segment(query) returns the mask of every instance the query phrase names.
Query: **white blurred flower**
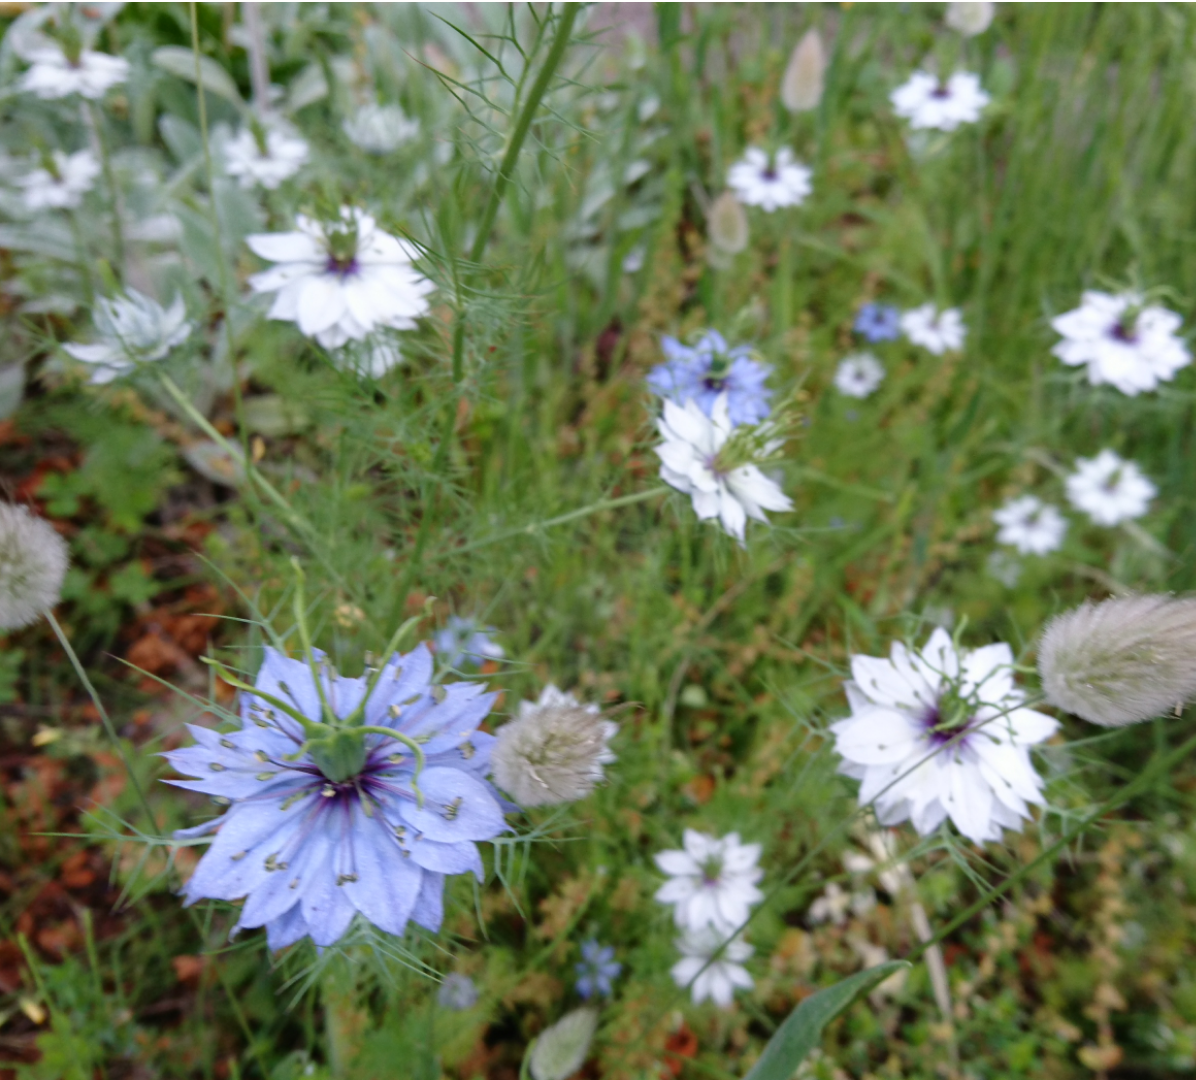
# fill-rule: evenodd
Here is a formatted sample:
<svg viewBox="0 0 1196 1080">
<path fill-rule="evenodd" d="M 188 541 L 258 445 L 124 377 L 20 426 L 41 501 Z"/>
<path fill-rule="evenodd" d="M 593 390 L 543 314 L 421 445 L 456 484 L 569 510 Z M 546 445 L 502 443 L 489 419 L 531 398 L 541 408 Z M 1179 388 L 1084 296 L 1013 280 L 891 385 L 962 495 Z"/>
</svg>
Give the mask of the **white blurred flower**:
<svg viewBox="0 0 1196 1080">
<path fill-rule="evenodd" d="M 748 918 L 752 905 L 763 898 L 757 884 L 764 874 L 757 864 L 761 851 L 761 844 L 740 844 L 738 833 L 732 832 L 721 839 L 686 828 L 683 837 L 683 849 L 659 852 L 654 858 L 658 868 L 671 878 L 654 894 L 657 901 L 673 905 L 675 922 L 682 929 L 697 930 L 710 926 L 725 934 L 737 930 Z"/>
<path fill-rule="evenodd" d="M 831 726 L 842 761 L 839 771 L 860 781 L 860 805 L 874 804 L 879 822 L 890 826 L 909 819 L 920 835 L 930 835 L 948 816 L 962 834 L 976 843 L 1001 840 L 1003 828 L 1020 830 L 1030 803 L 1043 804 L 1042 781 L 1030 761 L 1029 748 L 1052 736 L 1059 726 L 1054 719 L 1023 706 L 1024 694 L 1013 683 L 1013 656 L 1008 644 L 994 644 L 974 650 L 957 650 L 950 636 L 939 627 L 919 652 L 894 642 L 889 659 L 856 655 L 851 660 L 853 680 L 844 685 L 853 715 Z"/>
<path fill-rule="evenodd" d="M 791 112 L 809 111 L 817 107 L 822 97 L 826 64 L 825 52 L 820 34 L 816 29 L 810 29 L 800 40 L 790 56 L 782 81 L 780 94 L 783 105 Z"/>
<path fill-rule="evenodd" d="M 911 342 L 925 348 L 936 356 L 948 351 L 958 350 L 963 347 L 966 331 L 960 310 L 952 308 L 938 312 L 933 303 L 927 303 L 903 313 L 900 318 L 901 329 Z"/>
<path fill-rule="evenodd" d="M 772 158 L 762 149 L 751 147 L 746 150 L 742 160 L 732 165 L 728 173 L 728 184 L 735 192 L 742 203 L 759 207 L 769 213 L 780 208 L 800 205 L 812 191 L 811 169 L 795 161 L 792 151 L 787 147 L 780 148 Z"/>
<path fill-rule="evenodd" d="M 91 189 L 100 171 L 100 164 L 90 149 L 83 149 L 68 155 L 56 150 L 52 152 L 48 161 L 17 180 L 16 184 L 23 189 L 23 198 L 26 208 L 32 211 L 47 209 L 76 208 L 81 204 L 83 195 Z"/>
<path fill-rule="evenodd" d="M 842 925 L 851 906 L 852 900 L 851 894 L 842 889 L 836 882 L 830 882 L 820 896 L 811 904 L 807 914 L 809 921 L 816 924 L 830 921 L 833 925 Z"/>
<path fill-rule="evenodd" d="M 552 805 L 576 801 L 589 795 L 604 778 L 603 765 L 617 760 L 608 743 L 618 730 L 618 725 L 604 719 L 596 705 L 581 705 L 573 695 L 562 692 L 550 683 L 542 692 L 537 702 L 521 701 L 518 717 L 498 728 L 490 759 L 493 778 L 523 807 Z"/>
<path fill-rule="evenodd" d="M 995 15 L 996 4 L 991 2 L 953 2 L 948 4 L 945 22 L 948 27 L 967 37 L 975 36 L 984 32 L 991 24 Z"/>
<path fill-rule="evenodd" d="M 242 127 L 238 133 L 226 143 L 224 148 L 225 168 L 228 175 L 237 179 L 242 188 L 260 186 L 269 190 L 277 189 L 281 183 L 296 173 L 307 161 L 309 154 L 308 142 L 296 134 L 273 123 L 258 134 L 249 126 Z"/>
<path fill-rule="evenodd" d="M 0 502 L 0 633 L 18 629 L 32 624 L 58 602 L 69 561 L 67 545 L 49 522 L 32 514 L 26 507 Z"/>
<path fill-rule="evenodd" d="M 890 93 L 890 100 L 896 113 L 909 121 L 913 129 L 934 129 L 951 132 L 961 124 L 976 122 L 991 97 L 981 89 L 977 75 L 958 71 L 944 82 L 927 72 L 917 70 L 906 83 Z"/>
<path fill-rule="evenodd" d="M 883 366 L 877 358 L 869 353 L 860 353 L 844 358 L 838 365 L 834 379 L 834 385 L 843 394 L 851 397 L 863 399 L 871 395 L 884 379 L 885 371 Z"/>
<path fill-rule="evenodd" d="M 1045 555 L 1058 549 L 1061 545 L 1067 529 L 1067 521 L 1056 507 L 1044 503 L 1034 495 L 1026 495 L 1011 500 L 992 514 L 993 520 L 999 527 L 997 535 L 998 542 L 1012 546 L 1021 554 Z"/>
<path fill-rule="evenodd" d="M 747 518 L 768 522 L 764 510 L 784 511 L 792 509 L 792 503 L 775 481 L 764 475 L 756 464 L 736 464 L 726 468 L 719 458 L 733 431 L 728 415 L 727 394 L 720 393 L 708 417 L 692 398 L 682 407 L 667 399 L 663 403 L 663 416 L 658 422 L 658 429 L 664 441 L 654 449 L 662 461 L 660 475 L 668 484 L 691 497 L 696 514 L 702 521 L 718 517 L 727 533 L 743 544 Z"/>
<path fill-rule="evenodd" d="M 76 94 L 91 100 L 101 99 L 108 89 L 127 80 L 131 68 L 124 58 L 85 49 L 79 50 L 77 58 L 70 59 L 59 45 L 47 41 L 43 46 L 25 51 L 24 57 L 31 65 L 18 82 L 18 88 L 44 99 L 57 99 Z"/>
<path fill-rule="evenodd" d="M 731 1005 L 736 988 L 751 989 L 754 984 L 752 977 L 742 965 L 754 952 L 753 947 L 738 938 L 727 941 L 726 936 L 710 926 L 697 930 L 688 930 L 675 944 L 684 957 L 671 968 L 671 974 L 676 985 L 680 987 L 691 985 L 692 1000 L 696 1005 L 708 999 L 723 1009 Z M 710 961 L 725 941 L 725 947 L 717 959 Z"/>
<path fill-rule="evenodd" d="M 154 300 L 130 288 L 123 297 L 98 300 L 93 310 L 93 324 L 99 340 L 92 344 L 66 344 L 62 347 L 73 358 L 94 366 L 89 379 L 94 384 L 105 384 L 133 369 L 136 365 L 160 360 L 190 335 L 193 327 L 186 317 L 185 303 L 179 295 L 167 310 Z"/>
<path fill-rule="evenodd" d="M 379 229 L 373 217 L 358 208 L 343 207 L 337 220 L 323 223 L 301 214 L 296 217 L 297 232 L 251 235 L 245 239 L 256 255 L 278 264 L 249 278 L 253 291 L 278 293 L 268 314 L 269 318 L 295 322 L 302 333 L 315 339 L 326 348 L 336 349 L 350 340 L 363 341 L 375 328 L 410 329 L 429 308 L 426 296 L 434 290 L 433 283 L 419 274 L 411 264 L 418 254 L 414 246 Z"/>
<path fill-rule="evenodd" d="M 1096 524 L 1110 526 L 1143 516 L 1158 490 L 1134 462 L 1124 460 L 1111 449 L 1104 449 L 1093 459 L 1077 458 L 1075 471 L 1066 479 L 1066 491 L 1069 501 L 1078 509 L 1086 513 Z"/>
<path fill-rule="evenodd" d="M 1064 338 L 1051 351 L 1069 366 L 1087 366 L 1088 380 L 1093 385 L 1109 384 L 1128 396 L 1156 389 L 1160 381 L 1170 381 L 1179 370 L 1191 363 L 1190 351 L 1177 333 L 1182 323 L 1180 315 L 1158 305 L 1144 305 L 1142 296 L 1132 293 L 1114 295 L 1097 291 L 1084 291 L 1080 306 L 1051 320 L 1051 326 Z"/>
<path fill-rule="evenodd" d="M 388 104 L 368 103 L 359 107 L 353 116 L 344 120 L 343 129 L 350 140 L 361 149 L 369 153 L 381 155 L 390 153 L 416 136 L 421 128 L 418 120 L 407 117 L 398 105 Z"/>
</svg>

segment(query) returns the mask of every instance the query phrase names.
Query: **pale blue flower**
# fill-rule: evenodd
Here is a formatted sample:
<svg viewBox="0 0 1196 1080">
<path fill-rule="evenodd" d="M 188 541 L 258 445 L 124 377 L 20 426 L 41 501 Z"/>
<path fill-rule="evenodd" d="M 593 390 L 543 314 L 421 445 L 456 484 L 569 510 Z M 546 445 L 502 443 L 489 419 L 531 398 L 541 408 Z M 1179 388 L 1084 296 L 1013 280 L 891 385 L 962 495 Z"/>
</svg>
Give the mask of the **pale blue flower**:
<svg viewBox="0 0 1196 1080">
<path fill-rule="evenodd" d="M 452 615 L 445 626 L 435 637 L 435 650 L 446 666 L 454 668 L 465 666 L 478 667 L 488 659 L 501 659 L 505 654 L 504 650 L 488 636 L 496 632 L 493 627 L 479 625 L 475 619 Z"/>
<path fill-rule="evenodd" d="M 165 754 L 175 770 L 198 779 L 169 782 L 210 795 L 229 809 L 219 818 L 175 835 L 183 839 L 219 830 L 183 891 L 188 905 L 205 898 L 245 901 L 235 929 L 266 926 L 269 947 L 276 950 L 308 936 L 320 947 L 336 943 L 358 913 L 383 931 L 401 936 L 409 920 L 435 932 L 442 922 L 444 876 L 472 871 L 480 882 L 484 872 L 476 843 L 505 831 L 504 802 L 486 779 L 493 736 L 476 731 L 496 697 L 472 682 L 433 687 L 431 653 L 423 644 L 405 656 L 394 656 L 382 667 L 371 692 L 369 677 L 342 678 L 317 657 L 325 709 L 310 667 L 269 648 L 254 685 L 258 694 L 242 692 L 242 729 L 225 734 L 190 724 L 196 745 Z M 378 730 L 358 734 L 361 760 L 323 734 L 331 717 L 351 740 L 353 725 L 394 730 L 393 738 Z"/>
<path fill-rule="evenodd" d="M 877 303 L 866 303 L 858 312 L 853 325 L 853 329 L 871 343 L 896 340 L 900 337 L 900 310 L 894 306 Z"/>
<path fill-rule="evenodd" d="M 577 993 L 584 999 L 588 999 L 595 995 L 609 996 L 612 991 L 612 982 L 621 973 L 622 965 L 614 959 L 614 949 L 610 946 L 600 946 L 595 939 L 590 939 L 581 945 L 582 961 L 574 966 L 579 977 L 576 984 Z"/>
<path fill-rule="evenodd" d="M 473 1007 L 479 999 L 479 993 L 472 979 L 461 973 L 449 973 L 440 984 L 437 995 L 438 1002 L 442 1007 L 455 1011 L 463 1011 Z"/>
<path fill-rule="evenodd" d="M 648 386 L 657 394 L 682 406 L 692 399 L 707 416 L 711 416 L 715 402 L 722 393 L 726 394 L 729 419 L 733 425 L 756 423 L 768 417 L 771 392 L 764 383 L 771 369 L 751 358 L 751 346 L 729 348 L 721 333 L 707 329 L 692 347 L 685 346 L 675 338 L 664 336 L 661 343 L 667 362 L 653 368 L 647 377 Z"/>
</svg>

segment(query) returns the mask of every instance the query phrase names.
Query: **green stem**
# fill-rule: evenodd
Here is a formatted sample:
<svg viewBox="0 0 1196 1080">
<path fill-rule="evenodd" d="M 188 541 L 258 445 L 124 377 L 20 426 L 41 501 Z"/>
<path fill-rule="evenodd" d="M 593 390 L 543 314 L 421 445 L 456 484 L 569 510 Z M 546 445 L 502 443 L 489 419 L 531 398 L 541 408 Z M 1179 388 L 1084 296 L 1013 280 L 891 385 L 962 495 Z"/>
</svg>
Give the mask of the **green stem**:
<svg viewBox="0 0 1196 1080">
<path fill-rule="evenodd" d="M 125 250 L 121 212 L 121 202 L 106 138 L 102 126 L 102 117 L 97 103 L 91 101 L 88 113 L 100 152 L 101 164 L 106 186 L 108 187 L 111 203 L 113 240 L 116 265 L 115 270 L 118 280 L 123 284 L 125 277 Z"/>
</svg>

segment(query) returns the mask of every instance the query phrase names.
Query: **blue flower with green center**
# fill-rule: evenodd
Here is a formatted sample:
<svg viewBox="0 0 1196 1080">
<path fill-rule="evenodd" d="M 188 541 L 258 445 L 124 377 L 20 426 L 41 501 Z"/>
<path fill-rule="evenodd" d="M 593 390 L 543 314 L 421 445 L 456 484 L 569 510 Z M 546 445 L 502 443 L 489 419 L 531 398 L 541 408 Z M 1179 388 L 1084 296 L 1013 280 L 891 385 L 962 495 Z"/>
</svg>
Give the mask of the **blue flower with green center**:
<svg viewBox="0 0 1196 1080">
<path fill-rule="evenodd" d="M 711 416 L 715 402 L 721 394 L 726 393 L 728 416 L 733 425 L 758 423 L 769 415 L 771 391 L 765 384 L 770 368 L 752 358 L 751 346 L 729 347 L 724 337 L 715 330 L 706 330 L 690 348 L 671 336 L 662 337 L 661 347 L 668 361 L 651 369 L 646 380 L 651 391 L 682 406 L 691 398 L 707 416 Z"/>
<path fill-rule="evenodd" d="M 235 930 L 265 926 L 270 948 L 279 949 L 308 936 L 321 947 L 338 941 L 358 913 L 381 930 L 401 936 L 410 920 L 434 932 L 441 925 L 445 876 L 473 871 L 480 881 L 484 870 L 476 844 L 505 832 L 504 810 L 510 808 L 486 779 L 494 737 L 476 730 L 496 698 L 471 682 L 434 687 L 432 654 L 423 644 L 404 656 L 390 650 L 390 659 L 358 679 L 338 675 L 316 649 L 308 652 L 310 662 L 294 660 L 269 647 L 253 687 L 239 683 L 231 673 L 220 673 L 242 689 L 242 728 L 229 734 L 190 724 L 196 745 L 164 754 L 178 772 L 197 779 L 168 781 L 177 786 L 207 794 L 229 808 L 219 818 L 175 835 L 181 839 L 217 832 L 184 890 L 187 904 L 206 898 L 244 902 Z"/>
</svg>

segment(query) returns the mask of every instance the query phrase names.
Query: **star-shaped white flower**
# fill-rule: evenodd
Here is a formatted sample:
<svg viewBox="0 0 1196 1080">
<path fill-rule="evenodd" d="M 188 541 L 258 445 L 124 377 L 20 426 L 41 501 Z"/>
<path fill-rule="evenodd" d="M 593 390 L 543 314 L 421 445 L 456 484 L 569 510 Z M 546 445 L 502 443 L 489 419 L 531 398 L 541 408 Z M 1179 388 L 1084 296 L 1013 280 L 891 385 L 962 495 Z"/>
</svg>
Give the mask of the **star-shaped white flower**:
<svg viewBox="0 0 1196 1080">
<path fill-rule="evenodd" d="M 25 207 L 32 211 L 47 209 L 71 209 L 79 206 L 85 193 L 91 189 L 100 171 L 100 164 L 90 149 L 83 149 L 68 155 L 56 150 L 51 154 L 49 163 L 36 168 L 15 182 L 22 188 Z"/>
<path fill-rule="evenodd" d="M 736 988 L 751 989 L 754 984 L 752 977 L 742 965 L 754 952 L 752 946 L 737 938 L 728 942 L 717 959 L 710 961 L 727 939 L 711 926 L 687 933 L 675 943 L 684 957 L 671 968 L 671 974 L 678 987 L 691 986 L 692 1001 L 696 1004 L 709 999 L 722 1009 L 731 1006 Z"/>
<path fill-rule="evenodd" d="M 1096 524 L 1110 526 L 1143 516 L 1157 493 L 1157 488 L 1141 471 L 1134 462 L 1124 460 L 1111 449 L 1104 449 L 1093 459 L 1077 458 L 1076 471 L 1066 479 L 1067 498 L 1076 508 L 1086 513 Z"/>
<path fill-rule="evenodd" d="M 366 103 L 359 108 L 354 115 L 343 122 L 343 130 L 352 142 L 361 149 L 369 153 L 380 155 L 391 153 L 404 143 L 418 135 L 420 126 L 418 120 L 408 118 L 397 104 Z"/>
<path fill-rule="evenodd" d="M 871 395 L 884 379 L 885 371 L 883 366 L 877 358 L 869 353 L 860 353 L 844 358 L 838 365 L 834 379 L 834 386 L 844 395 L 862 399 Z"/>
<path fill-rule="evenodd" d="M 757 864 L 761 850 L 760 844 L 741 844 L 738 833 L 732 832 L 721 839 L 686 828 L 683 838 L 683 849 L 660 852 L 655 857 L 656 865 L 671 878 L 654 894 L 657 901 L 674 905 L 675 924 L 684 929 L 697 930 L 710 926 L 725 934 L 733 933 L 746 922 L 753 904 L 763 898 L 757 884 L 764 874 Z"/>
<path fill-rule="evenodd" d="M 977 843 L 1000 840 L 1004 829 L 1020 830 L 1031 803 L 1044 804 L 1042 781 L 1031 762 L 1028 749 L 1053 735 L 1058 726 L 1054 719 L 1024 706 L 1024 695 L 1013 683 L 1013 656 L 1008 644 L 994 644 L 974 650 L 957 650 L 949 634 L 937 628 L 920 652 L 894 642 L 889 659 L 852 656 L 852 680 L 844 685 L 853 715 L 831 726 L 842 762 L 838 771 L 860 781 L 859 802 L 873 805 L 880 823 L 891 826 L 908 819 L 921 835 L 931 834 L 948 816 L 962 834 Z"/>
<path fill-rule="evenodd" d="M 792 503 L 775 482 L 764 475 L 755 464 L 743 464 L 724 469 L 718 459 L 733 430 L 728 414 L 727 396 L 724 391 L 716 400 L 708 417 L 691 398 L 682 407 L 667 399 L 663 403 L 663 416 L 658 422 L 658 429 L 664 441 L 654 449 L 662 463 L 659 476 L 673 487 L 691 496 L 695 512 L 702 521 L 718 517 L 728 534 L 744 544 L 746 518 L 768 522 L 764 510 L 785 511 L 792 509 Z"/>
<path fill-rule="evenodd" d="M 327 348 L 336 349 L 350 340 L 363 341 L 375 328 L 411 329 L 429 307 L 426 296 L 434 290 L 433 283 L 419 274 L 411 264 L 418 254 L 413 246 L 379 229 L 374 218 L 360 209 L 344 207 L 335 222 L 320 222 L 301 214 L 296 217 L 297 232 L 249 235 L 247 242 L 255 254 L 278 264 L 249 278 L 253 291 L 278 293 L 268 314 L 270 318 L 295 322 L 303 333 Z"/>
<path fill-rule="evenodd" d="M 762 149 L 754 147 L 746 149 L 742 160 L 732 165 L 728 173 L 728 186 L 734 190 L 742 203 L 759 207 L 768 213 L 780 208 L 800 205 L 812 191 L 811 170 L 795 160 L 792 151 L 787 147 L 780 148 L 772 158 Z"/>
<path fill-rule="evenodd" d="M 966 330 L 959 310 L 952 308 L 938 312 L 933 303 L 927 303 L 903 313 L 900 318 L 901 329 L 909 340 L 936 355 L 961 349 L 965 340 Z"/>
<path fill-rule="evenodd" d="M 81 50 L 76 60 L 71 60 L 57 44 L 49 43 L 43 46 L 25 51 L 23 56 L 31 65 L 21 78 L 18 87 L 43 99 L 57 99 L 76 94 L 91 100 L 98 100 L 112 87 L 126 81 L 131 67 L 124 58 L 85 49 Z"/>
<path fill-rule="evenodd" d="M 1044 503 L 1034 495 L 1026 495 L 1011 500 L 992 514 L 993 520 L 999 526 L 997 539 L 1000 543 L 1012 546 L 1020 553 L 1044 555 L 1059 549 L 1067 530 L 1067 521 L 1056 507 Z"/>
<path fill-rule="evenodd" d="M 1052 348 L 1052 353 L 1069 366 L 1087 366 L 1088 381 L 1093 385 L 1109 384 L 1128 396 L 1156 389 L 1160 382 L 1170 381 L 1179 370 L 1191 363 L 1191 356 L 1186 344 L 1177 335 L 1183 319 L 1177 314 L 1158 305 L 1144 305 L 1141 296 L 1131 293 L 1115 295 L 1097 291 L 1084 291 L 1080 306 L 1053 319 L 1050 324 L 1064 338 Z"/>
<path fill-rule="evenodd" d="M 944 82 L 935 76 L 923 71 L 916 71 L 905 84 L 890 93 L 890 100 L 896 113 L 909 121 L 912 128 L 952 131 L 961 124 L 976 122 L 990 99 L 989 95 L 981 88 L 978 77 L 972 73 L 958 72 L 952 75 Z"/>
<path fill-rule="evenodd" d="M 265 129 L 260 142 L 256 133 L 249 127 L 244 127 L 224 145 L 225 172 L 236 179 L 243 188 L 258 186 L 271 190 L 277 189 L 281 183 L 299 171 L 309 156 L 308 142 L 293 132 L 275 123 Z"/>
<path fill-rule="evenodd" d="M 177 296 L 168 310 L 152 299 L 130 288 L 125 296 L 98 300 L 93 310 L 93 320 L 98 341 L 90 344 L 64 344 L 63 349 L 72 357 L 92 366 L 89 381 L 94 384 L 105 384 L 130 371 L 139 364 L 162 360 L 191 334 L 192 324 L 187 320 L 185 304 L 181 296 Z"/>
</svg>

